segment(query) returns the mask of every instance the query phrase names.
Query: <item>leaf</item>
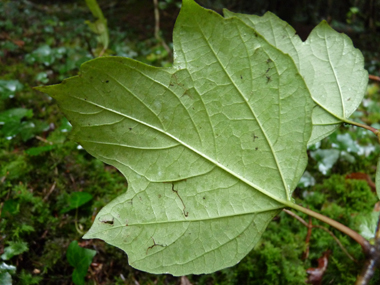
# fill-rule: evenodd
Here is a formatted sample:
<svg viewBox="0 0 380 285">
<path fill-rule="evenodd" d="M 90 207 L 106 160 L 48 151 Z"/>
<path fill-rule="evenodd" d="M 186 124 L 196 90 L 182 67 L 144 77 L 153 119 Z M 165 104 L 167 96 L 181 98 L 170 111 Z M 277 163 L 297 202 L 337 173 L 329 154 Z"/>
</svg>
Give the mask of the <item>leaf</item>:
<svg viewBox="0 0 380 285">
<path fill-rule="evenodd" d="M 12 215 L 16 215 L 19 211 L 19 207 L 20 205 L 17 200 L 11 199 L 5 201 L 2 207 L 2 209 L 0 217 L 3 218 L 8 217 Z"/>
<path fill-rule="evenodd" d="M 307 161 L 306 148 L 311 132 L 311 112 L 314 104 L 303 80 L 290 57 L 269 44 L 251 28 L 237 19 L 224 19 L 213 11 L 203 9 L 191 0 L 184 0 L 174 31 L 174 48 L 175 60 L 172 68 L 154 68 L 127 58 L 115 57 L 98 58 L 82 65 L 79 76 L 68 79 L 58 85 L 37 88 L 55 98 L 73 126 L 72 139 L 80 143 L 90 154 L 118 168 L 128 179 L 128 191 L 111 202 L 100 211 L 92 227 L 84 238 L 99 238 L 128 252 L 129 265 L 144 271 L 177 275 L 208 273 L 236 264 L 255 246 L 269 222 L 284 207 L 292 204 L 291 194 L 304 171 Z"/>
<path fill-rule="evenodd" d="M 3 262 L 3 263 L 0 264 L 0 284 L 3 285 L 11 285 L 12 283 L 12 279 L 11 274 L 14 274 L 16 271 L 16 267 L 12 265 L 9 265 Z"/>
<path fill-rule="evenodd" d="M 30 118 L 33 116 L 33 111 L 29 109 L 21 108 L 14 108 L 1 112 L 0 113 L 0 125 L 3 125 L 13 123 L 19 123 L 21 119 L 25 117 Z"/>
<path fill-rule="evenodd" d="M 93 197 L 90 193 L 84 192 L 74 192 L 69 196 L 68 203 L 68 207 L 65 208 L 60 211 L 60 213 L 65 213 L 70 211 L 74 209 L 76 209 L 93 199 Z"/>
<path fill-rule="evenodd" d="M 90 249 L 86 249 L 79 246 L 77 241 L 72 241 L 69 246 L 66 254 L 69 264 L 75 268 L 72 276 L 72 280 L 74 284 L 80 285 L 85 284 L 84 278 L 86 277 L 88 269 L 92 262 L 93 257 L 96 255 L 96 251 Z"/>
<path fill-rule="evenodd" d="M 8 246 L 4 248 L 4 252 L 1 256 L 1 259 L 5 260 L 9 260 L 10 259 L 14 256 L 18 255 L 24 252 L 28 251 L 28 246 L 26 242 L 8 242 L 9 246 Z"/>
<path fill-rule="evenodd" d="M 380 212 L 374 211 L 373 212 L 359 215 L 358 216 L 357 218 L 359 226 L 359 231 L 360 235 L 361 235 L 368 240 L 373 240 L 375 237 L 376 229 L 378 222 Z"/>
<path fill-rule="evenodd" d="M 46 146 L 37 147 L 33 147 L 26 150 L 25 153 L 32 156 L 37 156 L 41 154 L 42 153 L 47 152 L 56 148 L 58 146 L 56 145 L 44 145 Z"/>
<path fill-rule="evenodd" d="M 360 51 L 354 47 L 350 38 L 344 34 L 340 34 L 334 30 L 324 21 L 314 28 L 306 41 L 302 41 L 291 26 L 268 11 L 263 17 L 252 15 L 239 14 L 224 10 L 225 17 L 237 17 L 253 28 L 264 37 L 270 43 L 285 53 L 289 54 L 295 62 L 299 72 L 303 77 L 317 106 L 313 111 L 313 129 L 309 145 L 316 143 L 336 130 L 341 123 L 346 122 L 352 113 L 356 110 L 363 99 L 368 84 L 368 73 L 364 68 L 364 59 Z"/>
<path fill-rule="evenodd" d="M 5 99 L 14 97 L 15 93 L 22 90 L 24 86 L 17 80 L 0 80 L 0 99 Z"/>
</svg>

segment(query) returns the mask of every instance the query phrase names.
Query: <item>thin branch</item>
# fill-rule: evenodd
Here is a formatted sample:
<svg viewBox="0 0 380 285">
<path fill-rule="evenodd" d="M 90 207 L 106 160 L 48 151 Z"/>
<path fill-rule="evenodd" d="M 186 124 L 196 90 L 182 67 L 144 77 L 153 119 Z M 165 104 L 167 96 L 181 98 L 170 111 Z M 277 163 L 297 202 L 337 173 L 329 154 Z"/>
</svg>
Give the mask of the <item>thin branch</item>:
<svg viewBox="0 0 380 285">
<path fill-rule="evenodd" d="M 359 127 L 364 128 L 374 133 L 375 135 L 379 137 L 379 133 L 380 134 L 379 130 L 370 126 L 363 124 L 359 123 L 349 120 L 344 120 L 344 123 L 354 125 Z"/>
<path fill-rule="evenodd" d="M 349 236 L 361 245 L 362 249 L 365 254 L 368 254 L 372 247 L 370 243 L 363 237 L 358 233 L 346 226 L 334 220 L 323 215 L 301 206 L 293 203 L 289 203 L 289 206 L 294 209 L 304 213 L 318 219 L 327 224 L 337 229 L 345 234 Z"/>
<path fill-rule="evenodd" d="M 313 225 L 313 228 L 319 228 L 330 234 L 332 236 L 339 246 L 344 252 L 352 261 L 357 262 L 357 260 L 348 253 L 348 252 L 337 237 L 335 236 L 333 232 L 332 232 L 326 228 L 322 226 L 318 225 Z"/>
<path fill-rule="evenodd" d="M 373 80 L 378 81 L 380 82 L 380 77 L 379 76 L 369 75 L 369 79 Z"/>
<path fill-rule="evenodd" d="M 309 215 L 309 218 L 308 229 L 305 241 L 306 247 L 306 248 L 302 256 L 302 260 L 306 260 L 308 258 L 310 249 L 310 240 L 312 233 L 312 219 Z"/>
<path fill-rule="evenodd" d="M 167 52 L 170 57 L 172 54 L 171 50 L 164 40 L 160 35 L 160 17 L 158 5 L 158 1 L 157 0 L 153 0 L 154 6 L 155 24 L 155 37 L 158 42 L 161 43 L 164 48 Z"/>
<path fill-rule="evenodd" d="M 50 195 L 54 190 L 56 185 L 56 181 L 54 181 L 54 182 L 49 190 L 49 191 L 45 197 L 44 197 L 43 201 L 47 201 L 47 200 Z"/>
<path fill-rule="evenodd" d="M 283 209 L 284 212 L 295 218 L 299 221 L 309 229 L 314 228 L 318 228 L 323 230 L 333 237 L 334 239 L 342 250 L 352 261 L 357 262 L 348 252 L 339 240 L 334 234 L 333 232 L 322 226 L 318 225 L 313 225 L 309 224 L 303 219 L 294 213 L 286 209 Z"/>
<path fill-rule="evenodd" d="M 79 228 L 78 221 L 78 206 L 76 209 L 75 218 L 75 222 L 74 220 L 75 224 L 75 227 L 77 231 L 80 235 L 82 235 L 85 233 Z"/>
</svg>

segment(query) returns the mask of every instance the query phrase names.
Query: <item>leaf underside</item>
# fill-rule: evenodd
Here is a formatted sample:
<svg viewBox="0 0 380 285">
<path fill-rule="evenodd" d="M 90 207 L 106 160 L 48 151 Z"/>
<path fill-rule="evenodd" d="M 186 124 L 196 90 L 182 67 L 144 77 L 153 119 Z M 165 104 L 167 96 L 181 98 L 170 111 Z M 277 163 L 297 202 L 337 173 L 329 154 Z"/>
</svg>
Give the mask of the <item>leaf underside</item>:
<svg viewBox="0 0 380 285">
<path fill-rule="evenodd" d="M 354 47 L 349 37 L 334 30 L 324 21 L 314 28 L 307 40 L 303 42 L 290 25 L 268 11 L 263 17 L 239 14 L 224 10 L 225 17 L 237 17 L 261 34 L 271 44 L 291 56 L 295 63 L 299 72 L 303 77 L 316 104 L 312 116 L 313 130 L 309 141 L 309 145 L 319 141 L 333 132 L 356 110 L 363 99 L 368 81 L 368 73 L 364 68 L 364 59 L 362 53 Z"/>
<path fill-rule="evenodd" d="M 255 246 L 269 222 L 283 207 L 291 205 L 291 195 L 304 171 L 307 162 L 306 149 L 312 130 L 311 114 L 315 106 L 308 87 L 291 57 L 269 43 L 257 31 L 236 17 L 225 19 L 214 12 L 202 8 L 191 0 L 184 0 L 174 31 L 174 65 L 170 68 L 154 68 L 127 58 L 115 57 L 98 58 L 82 65 L 79 76 L 73 77 L 57 85 L 37 88 L 56 99 L 61 109 L 73 125 L 71 136 L 92 155 L 118 168 L 128 180 L 128 191 L 111 202 L 100 211 L 93 225 L 84 238 L 99 238 L 124 250 L 128 255 L 130 265 L 144 271 L 177 275 L 208 273 L 236 264 Z"/>
</svg>

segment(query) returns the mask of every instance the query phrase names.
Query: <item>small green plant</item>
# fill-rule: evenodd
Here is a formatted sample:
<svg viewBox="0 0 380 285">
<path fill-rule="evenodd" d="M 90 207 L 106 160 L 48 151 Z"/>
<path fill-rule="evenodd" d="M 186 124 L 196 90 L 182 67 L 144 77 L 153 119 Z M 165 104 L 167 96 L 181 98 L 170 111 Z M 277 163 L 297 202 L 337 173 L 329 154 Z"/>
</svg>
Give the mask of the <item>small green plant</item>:
<svg viewBox="0 0 380 285">
<path fill-rule="evenodd" d="M 77 241 L 72 241 L 69 246 L 66 253 L 67 259 L 71 266 L 75 268 L 72 276 L 72 280 L 74 284 L 79 285 L 85 285 L 85 277 L 87 274 L 88 269 L 96 252 L 95 250 L 86 249 L 79 246 Z"/>
<path fill-rule="evenodd" d="M 368 256 L 368 264 L 379 262 L 380 230 L 377 228 L 374 245 L 352 229 L 310 209 L 301 206 L 293 200 L 292 195 L 307 166 L 307 147 L 318 142 L 333 132 L 343 123 L 360 126 L 379 135 L 378 129 L 349 120 L 362 101 L 369 76 L 363 67 L 363 58 L 347 36 L 336 33 L 324 21 L 314 29 L 306 42 L 302 42 L 289 25 L 269 12 L 262 17 L 235 14 L 225 10 L 224 18 L 214 12 L 202 8 L 191 0 L 185 0 L 174 31 L 174 65 L 169 68 L 156 68 L 123 57 L 107 57 L 95 59 L 82 65 L 80 74 L 57 85 L 36 88 L 54 97 L 73 126 L 72 138 L 79 143 L 92 155 L 118 168 L 128 180 L 128 191 L 111 202 L 99 212 L 92 227 L 83 238 L 99 238 L 128 252 L 129 262 L 133 267 L 153 273 L 169 273 L 176 275 L 208 273 L 235 265 L 257 245 L 269 222 L 285 208 L 296 210 L 325 222 L 357 241 Z M 313 153 L 315 159 L 332 166 L 336 161 L 323 161 L 331 155 L 317 150 Z M 373 273 L 373 268 L 366 265 L 364 272 L 358 279 L 363 285 Z M 273 258 L 280 257 L 268 243 L 265 247 Z M 356 207 L 355 200 L 363 197 L 347 195 L 352 207 Z M 336 192 L 343 195 L 344 189 L 337 187 Z"/>
</svg>

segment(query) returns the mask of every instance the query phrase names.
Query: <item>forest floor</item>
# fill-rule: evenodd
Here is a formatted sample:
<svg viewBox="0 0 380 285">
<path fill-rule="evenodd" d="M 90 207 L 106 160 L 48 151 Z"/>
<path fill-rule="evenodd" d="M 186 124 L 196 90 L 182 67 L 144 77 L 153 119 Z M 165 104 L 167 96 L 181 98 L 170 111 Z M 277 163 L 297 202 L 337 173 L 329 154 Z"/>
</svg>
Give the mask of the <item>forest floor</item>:
<svg viewBox="0 0 380 285">
<path fill-rule="evenodd" d="M 323 278 L 325 284 L 353 284 L 363 259 L 360 246 L 339 232 L 330 229 L 339 240 L 346 253 L 327 231 L 314 228 L 311 234 L 300 222 L 283 212 L 271 222 L 257 247 L 236 266 L 209 275 L 180 277 L 147 274 L 129 267 L 127 255 L 117 248 L 98 240 L 82 240 L 83 233 L 88 230 L 100 209 L 127 189 L 127 181 L 116 169 L 94 158 L 69 138 L 71 126 L 59 110 L 54 100 L 47 95 L 33 90 L 35 86 L 60 83 L 63 79 L 77 74 L 80 64 L 93 58 L 93 50 L 97 44 L 96 38 L 84 22 L 92 17 L 84 3 L 38 5 L 28 1 L 11 1 L 0 4 L 0 252 L 3 262 L 0 266 L 0 284 L 9 284 L 11 278 L 15 284 L 72 284 L 73 265 L 69 257 L 82 254 L 81 248 L 89 249 L 89 269 L 85 271 L 84 283 L 93 284 L 203 284 L 303 284 L 308 277 L 307 269 L 318 267 L 318 258 L 328 257 L 328 265 Z M 296 202 L 337 220 L 364 235 L 370 233 L 377 214 L 374 210 L 377 200 L 374 188 L 374 180 L 380 149 L 375 136 L 366 130 L 343 125 L 339 130 L 308 150 L 309 166 L 294 194 Z M 111 4 L 105 8 L 106 15 L 113 15 L 109 22 L 112 55 L 125 56 L 157 66 L 169 66 L 172 60 L 163 47 L 155 38 L 153 7 L 145 5 L 136 6 L 129 12 Z M 364 101 L 351 118 L 380 129 L 380 88 L 378 83 L 370 82 Z M 163 35 L 170 47 L 171 30 L 178 12 L 178 1 L 167 1 L 169 6 L 162 9 Z M 379 53 L 364 50 L 368 71 L 378 76 Z M 380 273 L 376 274 L 371 284 L 380 284 Z M 299 215 L 309 223 L 308 216 Z M 313 225 L 322 225 L 317 221 L 313 221 Z"/>
</svg>

